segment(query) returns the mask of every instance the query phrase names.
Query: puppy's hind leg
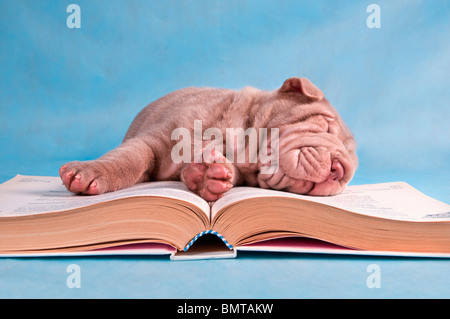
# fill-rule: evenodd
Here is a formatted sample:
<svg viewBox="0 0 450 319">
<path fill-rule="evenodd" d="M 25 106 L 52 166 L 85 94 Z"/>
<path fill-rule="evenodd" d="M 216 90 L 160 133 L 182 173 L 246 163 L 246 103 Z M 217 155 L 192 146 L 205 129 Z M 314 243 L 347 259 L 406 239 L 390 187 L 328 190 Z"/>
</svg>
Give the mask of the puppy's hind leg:
<svg viewBox="0 0 450 319">
<path fill-rule="evenodd" d="M 148 180 L 151 172 L 154 166 L 155 156 L 150 146 L 139 138 L 131 138 L 122 143 L 120 146 L 107 153 L 98 159 L 84 162 L 77 161 L 68 163 L 61 166 L 59 173 L 64 185 L 71 192 L 89 195 L 95 195 L 113 191 L 131 186 L 137 183 Z"/>
</svg>

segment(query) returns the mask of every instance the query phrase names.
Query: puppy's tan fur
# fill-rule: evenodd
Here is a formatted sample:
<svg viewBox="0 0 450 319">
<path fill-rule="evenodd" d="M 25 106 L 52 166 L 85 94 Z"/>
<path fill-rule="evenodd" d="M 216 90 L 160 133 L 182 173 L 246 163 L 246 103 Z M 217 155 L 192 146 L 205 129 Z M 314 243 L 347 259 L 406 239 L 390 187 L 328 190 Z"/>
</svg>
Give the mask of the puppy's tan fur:
<svg viewBox="0 0 450 319">
<path fill-rule="evenodd" d="M 232 186 L 246 185 L 277 189 L 303 194 L 320 195 L 332 195 L 341 192 L 352 178 L 358 165 L 355 140 L 337 112 L 324 97 L 322 92 L 308 80 L 304 78 L 292 78 L 285 81 L 280 89 L 268 92 L 248 87 L 239 91 L 209 88 L 186 88 L 171 93 L 151 103 L 136 116 L 120 146 L 96 160 L 83 162 L 73 162 L 63 165 L 60 169 L 60 175 L 67 188 L 72 192 L 88 194 L 99 194 L 131 186 L 140 182 L 156 180 L 183 180 L 189 188 L 208 200 L 215 200 Z M 225 139 L 225 128 L 279 128 L 279 169 L 273 174 L 260 174 L 262 163 L 226 163 L 214 166 L 203 164 L 185 163 L 175 164 L 171 158 L 171 150 L 178 141 L 170 139 L 172 131 L 177 128 L 187 128 L 193 137 L 194 120 L 201 120 L 203 129 L 213 127 L 221 130 Z"/>
</svg>

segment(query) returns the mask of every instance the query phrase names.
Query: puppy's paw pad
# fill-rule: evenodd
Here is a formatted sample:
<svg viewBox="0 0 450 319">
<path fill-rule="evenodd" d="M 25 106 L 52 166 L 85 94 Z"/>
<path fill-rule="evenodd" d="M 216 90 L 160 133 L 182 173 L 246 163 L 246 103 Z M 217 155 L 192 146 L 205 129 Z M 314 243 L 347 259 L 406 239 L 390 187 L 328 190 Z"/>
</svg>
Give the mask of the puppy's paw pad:
<svg viewBox="0 0 450 319">
<path fill-rule="evenodd" d="M 213 201 L 222 197 L 224 193 L 234 186 L 231 181 L 233 176 L 229 167 L 224 163 L 192 163 L 183 172 L 183 181 L 190 190 L 199 194 L 203 198 L 208 201 Z"/>
<path fill-rule="evenodd" d="M 60 177 L 63 183 L 70 192 L 83 194 L 90 195 L 95 195 L 100 194 L 104 192 L 104 188 L 99 181 L 101 175 L 94 165 L 89 162 L 73 162 L 62 165 L 59 171 Z"/>
</svg>

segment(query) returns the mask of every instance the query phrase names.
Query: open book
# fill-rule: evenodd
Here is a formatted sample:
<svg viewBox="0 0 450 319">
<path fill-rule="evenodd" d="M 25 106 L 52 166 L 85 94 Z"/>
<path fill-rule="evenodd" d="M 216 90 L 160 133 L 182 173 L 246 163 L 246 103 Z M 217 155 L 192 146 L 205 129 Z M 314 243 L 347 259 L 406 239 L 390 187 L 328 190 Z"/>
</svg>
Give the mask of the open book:
<svg viewBox="0 0 450 319">
<path fill-rule="evenodd" d="M 115 192 L 94 196 L 75 195 L 67 191 L 58 177 L 18 176 L 0 185 L 0 256 L 102 255 L 107 254 L 170 254 L 172 259 L 195 258 L 236 257 L 236 251 L 270 251 L 421 256 L 433 256 L 450 257 L 450 205 L 429 197 L 403 182 L 350 186 L 340 195 L 325 197 L 304 196 L 285 192 L 247 187 L 236 187 L 227 192 L 224 197 L 211 204 L 190 191 L 180 182 L 159 182 L 143 183 Z"/>
</svg>

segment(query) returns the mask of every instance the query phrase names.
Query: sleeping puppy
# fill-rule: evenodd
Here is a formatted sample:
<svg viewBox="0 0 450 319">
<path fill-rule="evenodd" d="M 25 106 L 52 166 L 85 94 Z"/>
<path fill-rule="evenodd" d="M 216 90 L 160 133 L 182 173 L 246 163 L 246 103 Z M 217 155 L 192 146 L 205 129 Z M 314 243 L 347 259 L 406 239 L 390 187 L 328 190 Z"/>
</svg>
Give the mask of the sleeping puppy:
<svg viewBox="0 0 450 319">
<path fill-rule="evenodd" d="M 92 195 L 118 190 L 141 182 L 169 180 L 182 180 L 191 191 L 197 193 L 207 201 L 213 201 L 219 198 L 232 187 L 242 185 L 262 187 L 302 194 L 326 196 L 340 193 L 353 177 L 358 164 L 355 140 L 337 112 L 324 97 L 323 93 L 306 78 L 290 78 L 277 90 L 269 92 L 247 87 L 239 91 L 209 88 L 188 88 L 175 91 L 155 101 L 143 109 L 133 121 L 121 145 L 96 160 L 81 162 L 71 162 L 61 166 L 59 173 L 64 184 L 70 192 Z M 251 146 L 247 135 L 243 145 L 239 145 L 238 139 L 228 134 L 229 127 L 247 132 L 252 128 L 260 138 L 263 129 L 269 130 L 270 140 L 266 138 L 270 162 L 264 161 L 250 153 L 264 150 L 260 139 L 256 148 Z M 187 141 L 194 149 L 192 157 L 189 149 L 179 150 L 180 141 L 174 133 L 181 128 L 188 133 L 183 139 L 194 136 L 193 141 Z M 210 143 L 221 141 L 215 134 L 214 139 L 204 137 L 210 127 L 228 139 L 227 147 L 217 144 L 206 152 Z M 231 161 L 238 157 L 237 151 L 244 151 L 247 161 Z M 195 150 L 198 143 L 198 135 L 201 139 L 201 152 Z M 232 157 L 226 152 L 230 145 L 234 146 Z M 175 159 L 174 155 L 182 155 L 183 160 Z M 201 123 L 200 133 L 195 131 Z"/>
</svg>

